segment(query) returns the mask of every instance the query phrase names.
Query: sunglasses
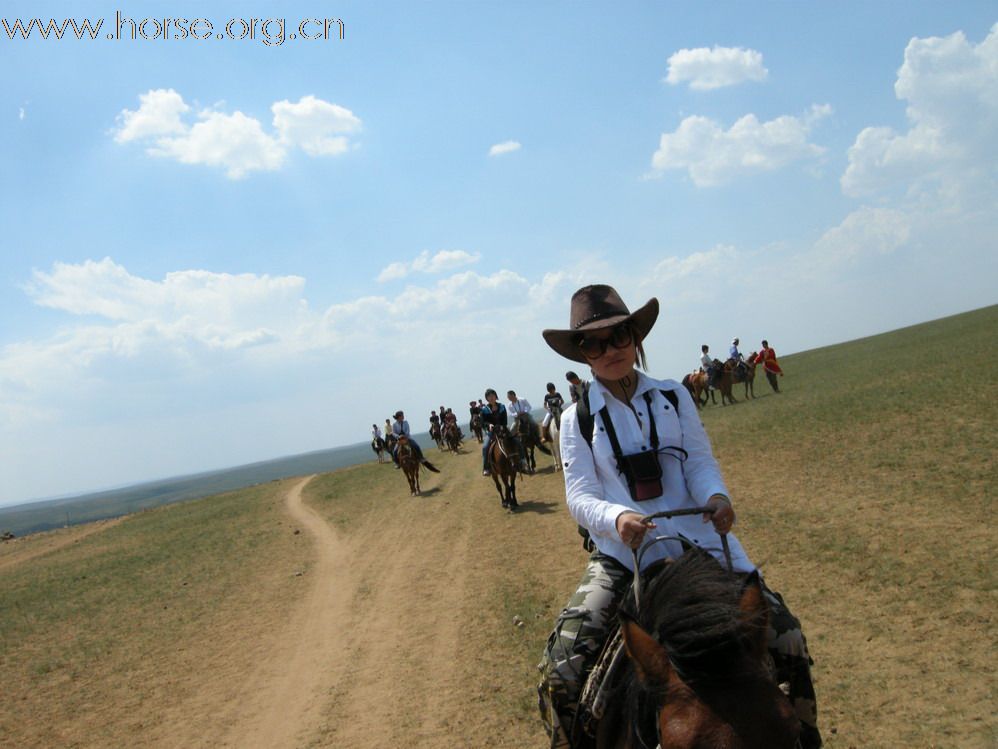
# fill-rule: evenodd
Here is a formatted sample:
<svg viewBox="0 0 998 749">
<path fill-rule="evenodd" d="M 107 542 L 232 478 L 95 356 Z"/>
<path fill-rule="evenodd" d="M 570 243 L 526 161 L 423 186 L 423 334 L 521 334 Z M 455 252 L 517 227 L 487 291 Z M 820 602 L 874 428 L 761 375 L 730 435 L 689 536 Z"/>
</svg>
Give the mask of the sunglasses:
<svg viewBox="0 0 998 749">
<path fill-rule="evenodd" d="M 578 346 L 585 357 L 589 359 L 597 359 L 605 354 L 609 345 L 617 349 L 625 348 L 633 342 L 633 335 L 629 325 L 623 324 L 615 327 L 611 330 L 610 336 L 603 338 L 582 337 L 578 341 Z"/>
</svg>

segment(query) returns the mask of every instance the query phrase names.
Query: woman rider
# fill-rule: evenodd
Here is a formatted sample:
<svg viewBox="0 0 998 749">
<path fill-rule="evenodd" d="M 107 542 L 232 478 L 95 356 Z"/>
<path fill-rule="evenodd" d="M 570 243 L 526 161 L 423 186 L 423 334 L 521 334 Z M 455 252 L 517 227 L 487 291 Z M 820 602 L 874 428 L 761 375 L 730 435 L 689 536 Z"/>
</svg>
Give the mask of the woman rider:
<svg viewBox="0 0 998 749">
<path fill-rule="evenodd" d="M 498 402 L 497 392 L 490 388 L 485 391 L 486 404 L 481 409 L 481 416 L 484 433 L 482 452 L 483 476 L 491 475 L 488 463 L 488 452 L 493 428 L 499 425 L 508 426 L 508 416 L 505 406 Z"/>
<path fill-rule="evenodd" d="M 618 605 L 631 586 L 633 563 L 631 551 L 640 547 L 649 529 L 660 528 L 656 535 L 683 536 L 722 559 L 720 534 L 727 534 L 734 571 L 744 575 L 755 569 L 738 540 L 729 531 L 735 519 L 728 492 L 694 404 L 686 389 L 673 380 L 654 380 L 634 367 L 646 368 L 643 341 L 657 319 L 659 304 L 654 298 L 632 315 L 612 287 L 599 285 L 579 289 L 572 298 L 569 330 L 544 330 L 544 338 L 555 351 L 569 359 L 590 364 L 595 379 L 579 401 L 587 402 L 592 421 L 580 417 L 578 404 L 573 404 L 562 414 L 561 445 L 568 509 L 576 521 L 588 531 L 596 545 L 578 588 L 559 617 L 540 664 L 539 706 L 553 748 L 580 747 L 583 718 L 576 713 L 580 691 L 609 633 Z M 809 656 L 800 626 L 779 597 L 762 584 L 771 614 L 769 641 L 779 680 L 789 682 L 789 695 L 802 724 L 801 745 L 807 749 L 820 746 Z M 642 523 L 642 517 L 659 511 L 707 505 L 714 513 Z M 642 558 L 642 569 L 664 557 L 679 557 L 683 547 L 676 541 L 650 545 Z M 617 468 L 619 457 L 621 465 L 632 466 L 625 475 Z M 589 437 L 584 436 L 583 421 L 589 423 Z M 663 392 L 672 390 L 675 402 Z"/>
</svg>

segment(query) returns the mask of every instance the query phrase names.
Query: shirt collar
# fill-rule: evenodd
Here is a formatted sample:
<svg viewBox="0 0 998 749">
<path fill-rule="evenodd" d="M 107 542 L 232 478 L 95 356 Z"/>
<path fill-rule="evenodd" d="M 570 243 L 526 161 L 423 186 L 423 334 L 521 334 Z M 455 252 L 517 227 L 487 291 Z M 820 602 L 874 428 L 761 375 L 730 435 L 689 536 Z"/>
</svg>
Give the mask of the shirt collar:
<svg viewBox="0 0 998 749">
<path fill-rule="evenodd" d="M 607 402 L 608 398 L 613 397 L 608 390 L 598 379 L 595 378 L 591 381 L 589 395 L 590 413 L 597 413 Z M 632 400 L 657 387 L 656 382 L 642 372 L 637 370 L 633 370 L 637 372 L 638 381 L 636 389 Z"/>
</svg>

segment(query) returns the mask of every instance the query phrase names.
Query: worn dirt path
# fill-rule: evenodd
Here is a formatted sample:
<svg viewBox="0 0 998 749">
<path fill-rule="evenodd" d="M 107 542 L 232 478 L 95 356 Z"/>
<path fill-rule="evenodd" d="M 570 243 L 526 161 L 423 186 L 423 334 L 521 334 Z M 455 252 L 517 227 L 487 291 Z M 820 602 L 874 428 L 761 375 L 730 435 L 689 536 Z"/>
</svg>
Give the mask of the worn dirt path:
<svg viewBox="0 0 998 749">
<path fill-rule="evenodd" d="M 309 476 L 293 486 L 284 498 L 287 514 L 313 539 L 313 559 L 306 572 L 309 580 L 308 590 L 294 611 L 290 613 L 286 626 L 266 649 L 266 655 L 241 686 L 240 693 L 228 720 L 229 730 L 220 740 L 222 746 L 269 749 L 298 746 L 297 736 L 319 722 L 324 706 L 324 696 L 344 662 L 337 651 L 336 633 L 355 583 L 345 574 L 348 570 L 342 545 L 332 527 L 302 501 L 302 490 L 315 476 Z"/>
</svg>

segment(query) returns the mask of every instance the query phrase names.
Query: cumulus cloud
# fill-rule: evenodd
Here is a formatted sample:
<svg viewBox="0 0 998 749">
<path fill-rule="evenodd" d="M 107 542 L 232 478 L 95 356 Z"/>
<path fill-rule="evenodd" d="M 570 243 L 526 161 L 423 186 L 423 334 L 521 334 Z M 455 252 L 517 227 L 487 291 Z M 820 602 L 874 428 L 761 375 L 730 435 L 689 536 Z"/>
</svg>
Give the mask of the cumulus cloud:
<svg viewBox="0 0 998 749">
<path fill-rule="evenodd" d="M 185 133 L 188 127 L 181 118 L 191 109 L 174 89 L 158 89 L 139 95 L 140 105 L 138 110 L 133 111 L 125 109 L 117 116 L 118 127 L 114 133 L 115 142 L 125 143 L 137 140 Z"/>
<path fill-rule="evenodd" d="M 233 349 L 273 340 L 279 336 L 275 329 L 287 332 L 295 329 L 302 308 L 304 279 L 297 276 L 272 277 L 266 275 L 217 273 L 201 270 L 187 270 L 168 273 L 162 281 L 156 281 L 136 276 L 110 258 L 99 261 L 88 260 L 78 264 L 55 263 L 50 272 L 36 271 L 25 289 L 38 305 L 80 316 L 103 318 L 120 326 L 96 326 L 102 330 L 113 330 L 120 345 L 134 350 L 149 335 L 172 341 L 191 341 L 210 349 Z M 92 332 L 94 324 L 85 327 Z"/>
<path fill-rule="evenodd" d="M 701 252 L 694 252 L 682 258 L 673 256 L 668 257 L 655 264 L 650 277 L 656 282 L 667 282 L 680 280 L 691 276 L 695 277 L 710 273 L 722 273 L 737 256 L 735 248 L 729 245 L 719 245 L 710 250 Z"/>
<path fill-rule="evenodd" d="M 437 274 L 475 263 L 481 258 L 479 253 L 471 253 L 461 250 L 443 250 L 431 255 L 429 251 L 423 251 L 413 260 L 409 262 L 396 261 L 391 263 L 382 270 L 377 278 L 378 282 L 384 282 L 401 279 L 413 273 Z"/>
<path fill-rule="evenodd" d="M 830 105 L 815 105 L 802 118 L 786 115 L 762 123 L 752 114 L 744 115 L 726 131 L 718 122 L 702 116 L 686 117 L 673 133 L 662 133 L 659 147 L 652 157 L 652 168 L 660 174 L 668 170 L 686 170 L 697 187 L 715 186 L 726 183 L 742 175 L 775 170 L 797 161 L 814 158 L 824 153 L 825 149 L 809 142 L 808 137 L 814 125 L 832 112 Z"/>
<path fill-rule="evenodd" d="M 347 135 L 360 131 L 361 121 L 351 111 L 341 106 L 324 101 L 310 95 L 304 97 L 295 103 L 285 100 L 273 104 L 271 108 L 274 115 L 274 125 L 282 142 L 299 145 L 308 155 L 337 155 L 347 150 L 349 145 Z"/>
<path fill-rule="evenodd" d="M 764 81 L 769 74 L 763 63 L 762 53 L 750 49 L 713 46 L 713 48 L 682 49 L 671 55 L 668 61 L 668 73 L 665 81 L 673 86 L 687 81 L 692 90 L 710 90 L 739 84 L 746 81 Z"/>
<path fill-rule="evenodd" d="M 990 192 L 993 187 L 998 148 L 994 133 L 998 131 L 998 27 L 997 23 L 982 42 L 975 45 L 960 31 L 946 37 L 914 38 L 907 45 L 894 87 L 897 98 L 905 102 L 909 129 L 902 134 L 887 126 L 871 126 L 862 130 L 849 150 L 849 164 L 841 179 L 842 190 L 849 196 L 869 196 L 899 185 L 915 193 L 933 188 L 938 196 Z"/>
<path fill-rule="evenodd" d="M 864 207 L 851 213 L 837 226 L 830 229 L 815 243 L 814 252 L 817 256 L 833 263 L 851 260 L 864 255 L 879 255 L 890 254 L 906 243 L 911 235 L 910 217 L 903 212 L 884 208 Z"/>
<path fill-rule="evenodd" d="M 348 109 L 312 96 L 304 96 L 296 103 L 283 100 L 272 105 L 274 132 L 267 132 L 260 121 L 239 111 L 230 114 L 206 108 L 196 113 L 196 123 L 190 124 L 183 117 L 192 109 L 174 89 L 156 89 L 141 95 L 138 110 L 124 110 L 117 116 L 117 127 L 112 134 L 118 143 L 143 142 L 149 155 L 173 159 L 186 164 L 202 164 L 222 168 L 230 179 L 239 179 L 254 171 L 276 170 L 285 163 L 289 149 L 298 147 L 311 156 L 328 156 L 341 154 L 350 148 L 349 136 L 361 130 L 361 120 Z"/>
<path fill-rule="evenodd" d="M 492 145 L 489 150 L 489 156 L 492 157 L 521 150 L 521 145 L 518 141 L 512 140 L 508 140 L 503 142 Z"/>
</svg>

